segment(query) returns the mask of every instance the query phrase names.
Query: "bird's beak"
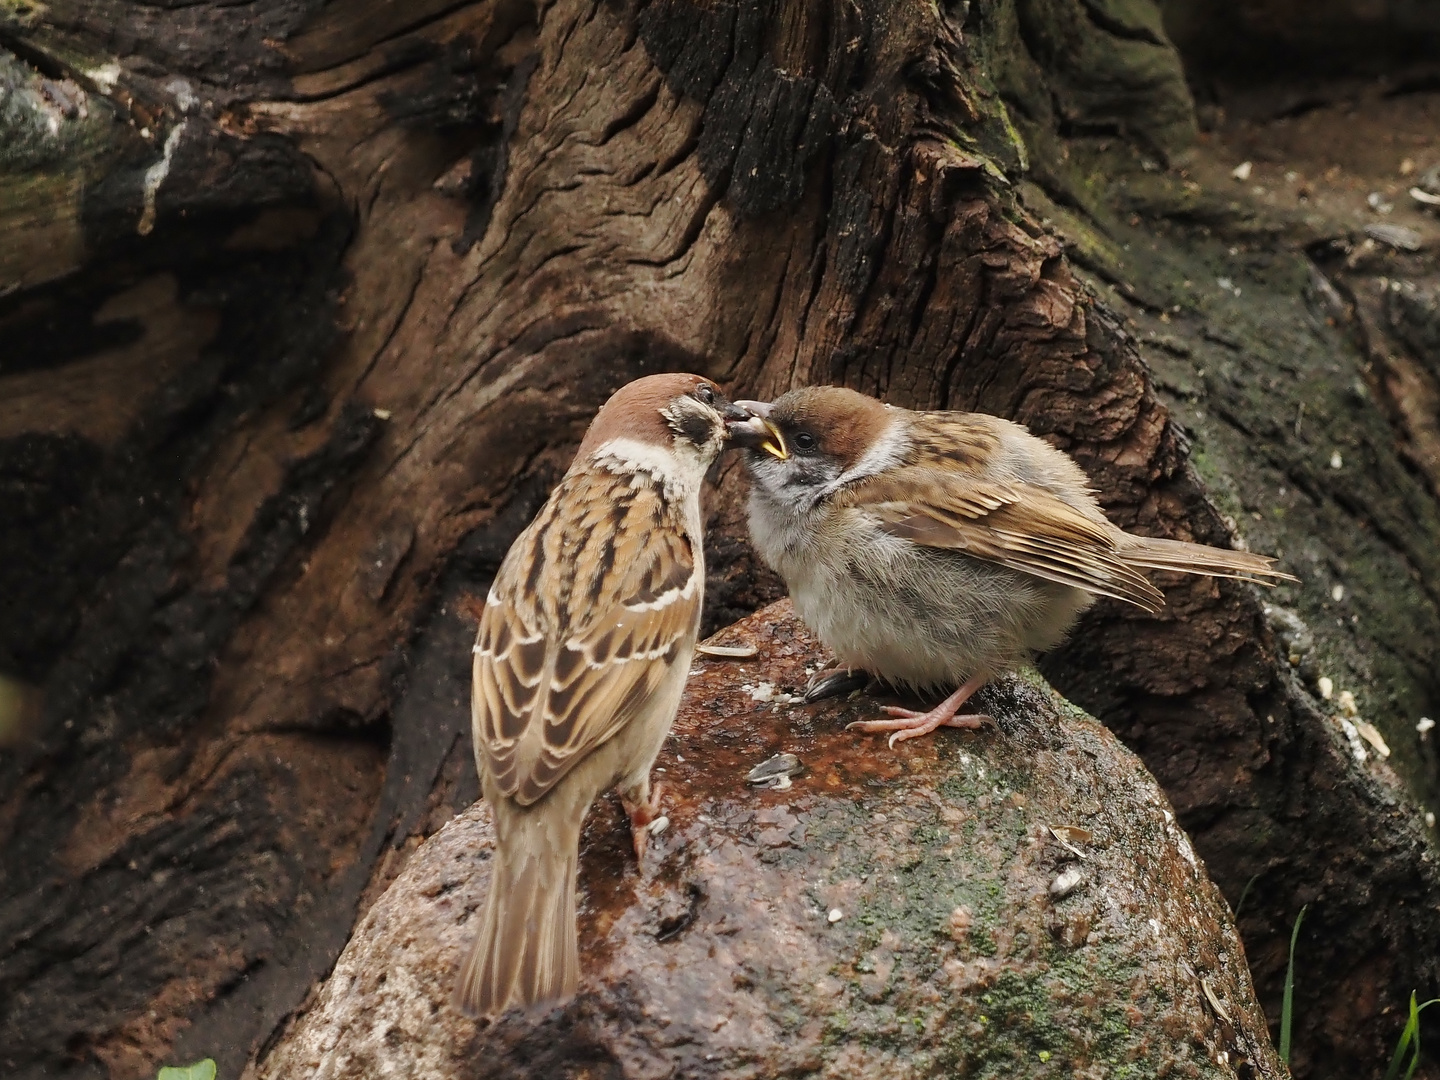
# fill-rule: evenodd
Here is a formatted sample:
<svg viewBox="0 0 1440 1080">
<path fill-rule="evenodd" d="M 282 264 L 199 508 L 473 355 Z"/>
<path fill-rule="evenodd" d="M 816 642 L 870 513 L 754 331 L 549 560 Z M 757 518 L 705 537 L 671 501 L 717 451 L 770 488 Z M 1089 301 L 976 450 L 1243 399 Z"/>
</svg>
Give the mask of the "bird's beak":
<svg viewBox="0 0 1440 1080">
<path fill-rule="evenodd" d="M 782 434 L 768 418 L 771 408 L 771 404 L 752 401 L 737 401 L 733 405 L 744 413 L 743 418 L 731 419 L 727 413 L 726 424 L 730 439 L 736 445 L 766 452 L 780 460 L 788 459 L 789 454 Z"/>
</svg>

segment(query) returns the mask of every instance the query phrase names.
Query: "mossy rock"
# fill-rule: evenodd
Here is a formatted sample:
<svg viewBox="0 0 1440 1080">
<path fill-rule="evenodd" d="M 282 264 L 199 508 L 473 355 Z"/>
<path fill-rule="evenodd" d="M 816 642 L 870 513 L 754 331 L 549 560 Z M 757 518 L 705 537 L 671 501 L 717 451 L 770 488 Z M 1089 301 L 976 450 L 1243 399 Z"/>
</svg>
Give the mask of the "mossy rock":
<svg viewBox="0 0 1440 1080">
<path fill-rule="evenodd" d="M 845 723 L 876 711 L 871 696 L 806 707 L 794 696 L 825 657 L 784 601 L 721 633 L 725 644 L 754 643 L 759 655 L 745 662 L 698 659 L 677 727 L 657 766 L 671 823 L 636 871 L 620 815 L 605 801 L 590 815 L 582 859 L 582 990 L 574 1003 L 541 1018 L 510 1015 L 480 1028 L 449 1005 L 450 988 L 488 885 L 492 830 L 480 803 L 430 838 L 362 922 L 310 1012 L 264 1061 L 259 1076 L 376 1077 L 395 1074 L 471 1077 L 652 1076 L 779 1077 L 1284 1077 L 1270 1044 L 1229 909 L 1208 878 L 1155 782 L 1106 729 L 1059 697 L 1033 672 L 1004 680 L 983 697 L 996 725 L 977 732 L 947 731 L 888 750 L 881 738 L 845 732 Z M 779 751 L 796 754 L 804 767 L 786 790 L 747 786 L 746 772 Z"/>
</svg>

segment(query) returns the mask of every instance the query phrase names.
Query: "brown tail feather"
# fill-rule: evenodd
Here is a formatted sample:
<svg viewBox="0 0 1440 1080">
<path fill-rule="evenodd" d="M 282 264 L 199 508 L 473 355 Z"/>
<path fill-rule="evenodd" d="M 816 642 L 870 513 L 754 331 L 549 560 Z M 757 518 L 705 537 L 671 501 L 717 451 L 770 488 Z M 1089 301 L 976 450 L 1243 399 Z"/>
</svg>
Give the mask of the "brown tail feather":
<svg viewBox="0 0 1440 1080">
<path fill-rule="evenodd" d="M 1238 579 L 1273 586 L 1276 581 L 1298 581 L 1292 575 L 1273 568 L 1274 559 L 1252 553 L 1218 548 L 1170 539 L 1143 537 L 1125 534 L 1126 543 L 1121 549 L 1121 555 L 1125 562 L 1133 566 L 1149 569 L 1176 571 L 1208 576 Z"/>
<path fill-rule="evenodd" d="M 558 807 L 518 811 L 508 807 L 496 814 L 497 842 L 491 881 L 477 939 L 463 966 L 455 994 L 456 1004 L 466 1011 L 481 1016 L 496 1016 L 513 1007 L 528 1007 L 558 1003 L 574 995 L 579 973 L 576 925 L 576 881 L 580 822 L 559 821 Z"/>
</svg>

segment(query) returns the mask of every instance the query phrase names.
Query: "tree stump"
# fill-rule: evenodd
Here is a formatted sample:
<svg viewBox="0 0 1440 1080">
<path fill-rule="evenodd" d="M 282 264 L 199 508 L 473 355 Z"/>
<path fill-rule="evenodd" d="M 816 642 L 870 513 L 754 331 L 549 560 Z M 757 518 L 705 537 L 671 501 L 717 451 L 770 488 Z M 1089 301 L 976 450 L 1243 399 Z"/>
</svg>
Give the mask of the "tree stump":
<svg viewBox="0 0 1440 1080">
<path fill-rule="evenodd" d="M 1109 212 L 1077 164 L 1094 136 L 1161 170 L 1196 129 L 1179 61 L 1152 6 L 1063 1 L 928 5 L 777 0 L 304 4 L 296 0 L 180 6 L 24 1 L 0 8 L 0 474 L 7 512 L 0 533 L 0 662 L 8 689 L 0 772 L 0 1059 L 7 1075 L 142 1077 L 163 1061 L 214 1054 L 228 1077 L 266 1048 L 416 846 L 476 796 L 468 739 L 468 606 L 566 464 L 591 414 L 617 385 L 653 370 L 694 369 L 751 398 L 811 382 L 841 382 L 909 407 L 978 408 L 1020 420 L 1082 461 L 1115 522 L 1136 531 L 1223 544 L 1233 538 L 1121 319 L 1071 268 L 1106 265 L 1104 235 L 1077 244 L 1041 217 L 1093 223 Z M 1265 1001 L 1279 996 L 1272 947 L 1307 901 L 1306 962 L 1326 975 L 1297 984 L 1298 1042 L 1308 1076 L 1351 1076 L 1383 1059 L 1391 1036 L 1375 1012 L 1437 983 L 1440 955 L 1434 854 L 1405 796 L 1357 770 L 1344 740 L 1276 647 L 1259 595 L 1232 582 L 1162 581 L 1171 605 L 1155 619 L 1100 605 L 1046 672 L 1138 749 L 1231 902 L 1261 873 L 1244 921 Z M 779 595 L 744 546 L 741 477 L 732 463 L 711 491 L 711 628 Z"/>
</svg>

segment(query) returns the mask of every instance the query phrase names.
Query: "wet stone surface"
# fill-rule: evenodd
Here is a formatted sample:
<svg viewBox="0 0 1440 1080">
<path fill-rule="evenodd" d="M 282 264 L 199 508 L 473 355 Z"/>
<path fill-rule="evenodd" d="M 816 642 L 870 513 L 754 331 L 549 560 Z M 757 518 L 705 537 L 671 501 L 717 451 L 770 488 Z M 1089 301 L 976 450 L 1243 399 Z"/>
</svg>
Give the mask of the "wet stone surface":
<svg viewBox="0 0 1440 1080">
<path fill-rule="evenodd" d="M 670 827 L 652 839 L 643 870 L 637 871 L 617 804 L 601 801 L 587 823 L 581 861 L 581 993 L 572 1004 L 540 1017 L 510 1015 L 480 1026 L 449 1005 L 451 986 L 488 883 L 492 831 L 481 803 L 432 836 L 365 918 L 311 1008 L 247 1076 L 592 1078 L 947 1077 L 1277 1077 L 1285 1075 L 1271 1048 L 1228 908 L 1204 872 L 1154 781 L 1106 729 L 1059 698 L 1033 673 L 1007 680 L 980 699 L 999 729 L 942 732 L 886 751 L 883 739 L 844 731 L 845 722 L 874 714 L 872 697 L 800 705 L 799 693 L 825 657 L 783 601 L 716 635 L 720 644 L 758 646 L 754 659 L 697 659 L 675 731 L 656 765 Z M 787 789 L 746 783 L 755 766 L 786 752 L 800 759 Z"/>
</svg>

